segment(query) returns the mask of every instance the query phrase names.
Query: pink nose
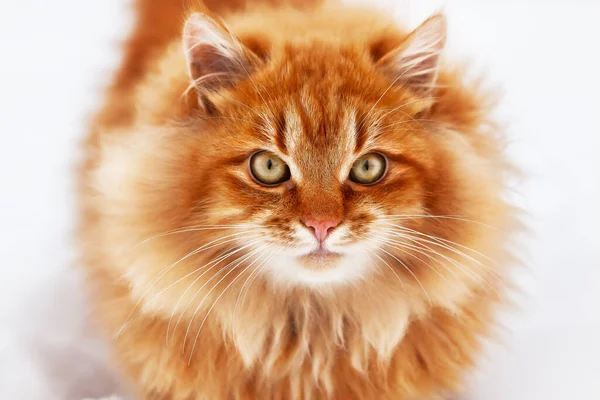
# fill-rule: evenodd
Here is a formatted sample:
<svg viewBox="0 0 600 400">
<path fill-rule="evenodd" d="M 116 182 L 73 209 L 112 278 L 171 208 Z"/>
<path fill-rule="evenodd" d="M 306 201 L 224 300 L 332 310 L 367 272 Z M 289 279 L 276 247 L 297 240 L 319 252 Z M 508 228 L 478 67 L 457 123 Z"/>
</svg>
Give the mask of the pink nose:
<svg viewBox="0 0 600 400">
<path fill-rule="evenodd" d="M 313 234 L 319 242 L 323 242 L 330 232 L 338 225 L 340 221 L 336 219 L 327 218 L 323 219 L 307 218 L 304 220 L 304 224 L 308 227 L 312 229 Z"/>
</svg>

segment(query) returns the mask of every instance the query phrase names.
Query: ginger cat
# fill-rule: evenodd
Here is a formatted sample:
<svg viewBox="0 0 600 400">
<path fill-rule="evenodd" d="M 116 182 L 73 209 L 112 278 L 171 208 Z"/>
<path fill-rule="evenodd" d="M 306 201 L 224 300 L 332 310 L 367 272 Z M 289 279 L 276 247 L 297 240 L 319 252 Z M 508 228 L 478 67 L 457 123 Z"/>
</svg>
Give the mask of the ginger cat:
<svg viewBox="0 0 600 400">
<path fill-rule="evenodd" d="M 495 310 L 502 304 L 510 255 L 506 249 L 515 218 L 513 208 L 502 199 L 508 167 L 502 155 L 503 135 L 490 120 L 490 97 L 442 59 L 447 34 L 445 16 L 436 14 L 410 32 L 379 11 L 312 1 L 211 0 L 199 5 L 179 0 L 137 0 L 137 23 L 126 45 L 123 62 L 92 125 L 80 174 L 80 253 L 96 306 L 94 312 L 113 340 L 114 356 L 142 399 L 369 399 L 436 399 L 461 390 L 464 374 L 474 365 L 482 338 L 493 334 Z"/>
</svg>

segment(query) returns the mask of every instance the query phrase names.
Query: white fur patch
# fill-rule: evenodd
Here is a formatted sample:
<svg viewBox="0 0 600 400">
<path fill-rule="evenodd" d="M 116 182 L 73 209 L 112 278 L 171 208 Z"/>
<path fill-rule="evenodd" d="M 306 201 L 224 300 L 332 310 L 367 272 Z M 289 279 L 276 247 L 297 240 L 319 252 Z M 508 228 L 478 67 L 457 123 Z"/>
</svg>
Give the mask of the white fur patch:
<svg viewBox="0 0 600 400">
<path fill-rule="evenodd" d="M 348 233 L 348 227 L 341 226 L 333 231 L 325 241 L 324 245 L 327 250 L 342 255 L 337 259 L 331 260 L 323 259 L 323 266 L 315 265 L 308 266 L 300 259 L 318 249 L 318 243 L 312 234 L 303 226 L 297 223 L 293 235 L 298 243 L 304 243 L 302 247 L 293 249 L 285 248 L 278 251 L 264 268 L 267 272 L 271 273 L 276 283 L 291 286 L 301 285 L 315 287 L 315 286 L 348 284 L 354 281 L 362 279 L 369 268 L 371 262 L 367 243 L 360 243 L 348 245 L 343 245 L 343 239 Z"/>
<path fill-rule="evenodd" d="M 335 262 L 334 266 L 325 266 L 321 269 L 309 268 L 300 261 L 297 255 L 292 252 L 286 251 L 278 252 L 265 267 L 272 275 L 277 282 L 289 286 L 303 285 L 310 286 L 335 285 L 346 284 L 363 278 L 370 264 L 367 250 L 364 251 L 353 251 L 348 253 L 344 253 L 343 257 Z"/>
</svg>

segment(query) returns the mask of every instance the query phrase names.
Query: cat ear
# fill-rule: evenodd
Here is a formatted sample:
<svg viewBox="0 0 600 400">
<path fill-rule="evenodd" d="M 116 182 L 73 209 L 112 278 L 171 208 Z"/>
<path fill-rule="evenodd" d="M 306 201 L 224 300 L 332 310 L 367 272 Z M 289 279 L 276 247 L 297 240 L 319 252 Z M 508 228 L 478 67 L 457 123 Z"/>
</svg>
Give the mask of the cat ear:
<svg viewBox="0 0 600 400">
<path fill-rule="evenodd" d="M 225 28 L 206 15 L 194 12 L 186 21 L 183 34 L 183 44 L 189 76 L 198 90 L 216 91 L 222 88 L 232 86 L 235 82 L 244 78 L 255 69 L 260 59 L 244 46 Z"/>
<path fill-rule="evenodd" d="M 434 88 L 437 78 L 441 53 L 445 47 L 447 26 L 445 16 L 438 14 L 429 18 L 413 31 L 401 44 L 381 58 L 377 63 L 378 67 L 397 81 L 406 85 L 418 91 L 428 91 Z"/>
</svg>

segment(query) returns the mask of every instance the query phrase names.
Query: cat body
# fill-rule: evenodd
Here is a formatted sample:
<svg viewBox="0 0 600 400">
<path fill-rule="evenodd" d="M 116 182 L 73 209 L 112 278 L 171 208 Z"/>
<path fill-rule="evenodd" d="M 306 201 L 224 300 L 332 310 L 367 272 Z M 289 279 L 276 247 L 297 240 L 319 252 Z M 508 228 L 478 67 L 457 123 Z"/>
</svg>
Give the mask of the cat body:
<svg viewBox="0 0 600 400">
<path fill-rule="evenodd" d="M 502 199 L 507 166 L 502 157 L 502 135 L 489 119 L 490 99 L 477 85 L 465 83 L 460 69 L 449 69 L 441 59 L 445 37 L 445 18 L 436 14 L 411 33 L 377 11 L 304 1 L 215 1 L 192 5 L 179 0 L 137 1 L 138 21 L 125 48 L 125 55 L 85 144 L 86 158 L 80 170 L 80 249 L 99 322 L 112 340 L 115 358 L 142 399 L 432 399 L 461 389 L 465 372 L 474 366 L 483 339 L 493 333 L 495 311 L 502 301 L 509 254 L 505 249 L 515 212 Z"/>
</svg>

